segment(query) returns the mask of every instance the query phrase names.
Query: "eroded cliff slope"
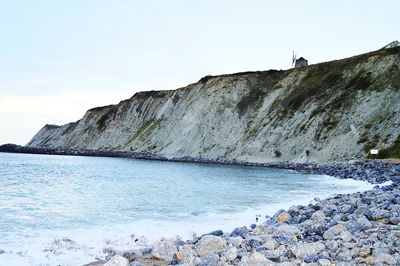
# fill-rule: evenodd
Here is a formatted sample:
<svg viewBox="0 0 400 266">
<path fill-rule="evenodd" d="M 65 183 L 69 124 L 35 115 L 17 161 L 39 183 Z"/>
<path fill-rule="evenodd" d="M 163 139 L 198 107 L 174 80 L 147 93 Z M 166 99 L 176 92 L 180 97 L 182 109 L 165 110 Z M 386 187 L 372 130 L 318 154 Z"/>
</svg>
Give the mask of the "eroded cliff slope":
<svg viewBox="0 0 400 266">
<path fill-rule="evenodd" d="M 136 93 L 133 97 L 118 104 L 90 109 L 79 121 L 61 126 L 47 125 L 40 130 L 27 145 L 31 147 L 52 148 L 84 148 L 106 150 L 143 151 L 170 157 L 181 157 L 186 156 L 216 159 L 226 158 L 257 162 L 267 162 L 281 160 L 287 160 L 299 162 L 308 160 L 322 162 L 365 158 L 369 149 L 373 147 L 388 148 L 399 142 L 400 126 L 400 47 L 380 50 L 346 59 L 323 63 L 297 69 L 278 71 L 249 72 L 203 78 L 198 82 L 173 91 L 153 91 Z"/>
</svg>

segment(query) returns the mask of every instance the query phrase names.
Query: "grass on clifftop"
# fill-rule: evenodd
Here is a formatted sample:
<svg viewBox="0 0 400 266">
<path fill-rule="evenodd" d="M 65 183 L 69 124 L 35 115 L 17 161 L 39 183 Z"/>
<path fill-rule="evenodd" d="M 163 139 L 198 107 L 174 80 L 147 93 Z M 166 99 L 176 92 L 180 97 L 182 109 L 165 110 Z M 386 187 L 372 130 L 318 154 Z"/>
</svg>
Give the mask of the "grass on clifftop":
<svg viewBox="0 0 400 266">
<path fill-rule="evenodd" d="M 373 56 L 377 56 L 380 58 L 390 55 L 396 55 L 400 52 L 400 48 L 395 48 L 391 49 L 384 49 L 344 59 L 311 65 L 305 68 L 290 70 L 293 71 L 302 71 L 307 70 L 305 77 L 282 99 L 278 99 L 274 102 L 272 110 L 279 110 L 281 115 L 286 115 L 291 116 L 295 111 L 299 110 L 302 105 L 314 100 L 321 101 L 327 104 L 316 109 L 316 114 L 324 110 L 335 111 L 342 110 L 342 108 L 348 108 L 352 103 L 358 91 L 369 90 L 379 91 L 386 87 L 390 87 L 398 90 L 400 82 L 400 73 L 398 67 L 394 65 L 382 76 L 375 77 L 370 73 L 368 69 L 361 68 L 356 72 L 352 72 L 351 77 L 346 77 L 346 73 L 353 70 L 355 66 L 366 62 Z"/>
<path fill-rule="evenodd" d="M 400 159 L 400 135 L 396 140 L 393 146 L 380 150 L 379 151 L 378 158 L 383 159 L 393 158 Z"/>
</svg>

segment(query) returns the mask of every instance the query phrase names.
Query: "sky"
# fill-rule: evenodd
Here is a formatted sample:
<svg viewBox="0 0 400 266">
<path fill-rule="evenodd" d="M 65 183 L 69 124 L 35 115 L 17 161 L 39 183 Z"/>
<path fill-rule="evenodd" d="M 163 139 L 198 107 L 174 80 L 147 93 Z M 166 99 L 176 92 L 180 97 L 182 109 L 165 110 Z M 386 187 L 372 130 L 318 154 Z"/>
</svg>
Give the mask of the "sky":
<svg viewBox="0 0 400 266">
<path fill-rule="evenodd" d="M 7 143 L 26 144 L 40 128 L 47 124 L 63 124 L 80 119 L 88 109 L 98 106 L 113 104 L 130 97 L 137 91 L 175 89 L 197 81 L 203 76 L 254 70 L 287 69 L 291 67 L 292 51 L 308 60 L 310 64 L 343 58 L 379 49 L 391 41 L 400 39 L 400 1 L 339 0 L 335 1 L 287 1 L 251 0 L 247 1 L 225 0 L 214 1 L 206 0 L 199 1 L 177 0 L 160 1 L 108 0 L 6 0 L 0 0 L 0 144 Z"/>
</svg>

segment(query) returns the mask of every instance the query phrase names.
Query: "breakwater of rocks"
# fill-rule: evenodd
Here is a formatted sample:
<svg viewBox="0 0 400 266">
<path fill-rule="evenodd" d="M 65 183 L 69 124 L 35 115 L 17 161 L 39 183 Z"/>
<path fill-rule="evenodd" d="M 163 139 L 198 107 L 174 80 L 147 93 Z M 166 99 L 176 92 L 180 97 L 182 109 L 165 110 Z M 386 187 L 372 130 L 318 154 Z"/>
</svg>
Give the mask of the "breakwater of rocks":
<svg viewBox="0 0 400 266">
<path fill-rule="evenodd" d="M 0 146 L 0 152 L 16 153 L 31 154 L 58 155 L 77 156 L 86 156 L 109 157 L 134 158 L 135 159 L 161 160 L 167 160 L 163 157 L 158 155 L 144 152 L 138 152 L 116 151 L 103 150 L 81 149 L 57 148 L 41 148 L 22 146 L 14 144 L 5 144 Z"/>
<path fill-rule="evenodd" d="M 0 152 L 16 153 L 37 154 L 57 155 L 80 156 L 115 157 L 150 160 L 170 161 L 175 162 L 205 163 L 263 167 L 275 168 L 291 170 L 313 174 L 324 174 L 344 179 L 348 178 L 367 181 L 371 183 L 380 183 L 398 178 L 397 172 L 393 169 L 392 164 L 374 160 L 360 161 L 356 161 L 352 163 L 331 163 L 327 164 L 307 163 L 278 162 L 274 163 L 259 163 L 242 161 L 238 160 L 221 158 L 217 159 L 211 159 L 200 157 L 193 157 L 185 156 L 177 158 L 169 158 L 156 154 L 145 152 L 114 151 L 106 150 L 80 149 L 56 148 L 57 149 L 47 148 L 38 148 L 22 146 L 14 144 L 5 144 L 0 146 Z"/>
<path fill-rule="evenodd" d="M 377 185 L 373 190 L 355 194 L 340 194 L 334 197 L 322 200 L 317 198 L 307 206 L 293 206 L 286 210 L 281 210 L 261 224 L 255 224 L 239 227 L 231 232 L 217 230 L 205 235 L 184 241 L 180 239 L 163 239 L 150 245 L 137 245 L 131 250 L 121 253 L 104 249 L 107 259 L 103 261 L 99 260 L 89 265 L 119 265 L 123 266 L 158 265 L 197 265 L 201 266 L 214 265 L 323 265 L 400 265 L 400 164 L 378 161 L 361 161 L 350 163 L 339 163 L 319 165 L 314 163 L 296 164 L 287 162 L 282 163 L 257 164 L 227 160 L 208 160 L 200 158 L 186 158 L 168 159 L 149 154 L 140 154 L 121 152 L 110 152 L 83 150 L 47 149 L 29 148 L 13 145 L 2 145 L 0 151 L 10 152 L 96 156 L 124 157 L 189 162 L 198 162 L 232 164 L 251 166 L 261 166 L 294 170 L 308 173 L 325 174 L 337 177 L 368 181 Z"/>
</svg>

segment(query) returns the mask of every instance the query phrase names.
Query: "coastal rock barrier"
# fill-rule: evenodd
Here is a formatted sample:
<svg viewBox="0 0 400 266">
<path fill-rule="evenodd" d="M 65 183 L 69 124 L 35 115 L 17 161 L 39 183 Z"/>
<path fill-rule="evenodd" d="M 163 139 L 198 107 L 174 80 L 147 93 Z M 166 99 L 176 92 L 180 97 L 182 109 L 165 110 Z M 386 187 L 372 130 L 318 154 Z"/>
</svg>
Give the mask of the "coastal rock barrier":
<svg viewBox="0 0 400 266">
<path fill-rule="evenodd" d="M 349 163 L 334 163 L 321 165 L 312 163 L 298 164 L 292 163 L 258 164 L 230 161 L 210 161 L 199 158 L 179 158 L 172 161 L 181 161 L 236 164 L 251 166 L 260 166 L 287 169 L 308 173 L 332 175 L 338 178 L 362 180 L 377 184 L 373 190 L 349 194 L 341 194 L 325 199 L 315 198 L 313 202 L 306 206 L 293 206 L 286 210 L 280 210 L 264 223 L 239 226 L 231 232 L 216 231 L 184 241 L 180 239 L 162 239 L 151 245 L 123 252 L 106 250 L 108 255 L 105 261 L 99 260 L 87 265 L 122 266 L 161 265 L 193 265 L 204 266 L 215 265 L 219 266 L 232 265 L 250 266 L 255 265 L 394 265 L 400 265 L 400 165 L 382 161 L 360 161 Z M 26 152 L 25 147 L 4 145 L 0 149 L 5 152 Z M 93 155 L 91 156 L 135 157 L 131 154 L 110 153 L 109 155 Z M 164 158 L 135 154 L 149 159 L 161 160 Z M 44 150 L 36 151 L 31 153 L 44 153 Z M 54 150 L 50 150 L 48 154 L 56 154 Z M 81 151 L 79 155 L 89 155 Z"/>
</svg>

